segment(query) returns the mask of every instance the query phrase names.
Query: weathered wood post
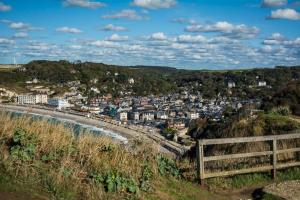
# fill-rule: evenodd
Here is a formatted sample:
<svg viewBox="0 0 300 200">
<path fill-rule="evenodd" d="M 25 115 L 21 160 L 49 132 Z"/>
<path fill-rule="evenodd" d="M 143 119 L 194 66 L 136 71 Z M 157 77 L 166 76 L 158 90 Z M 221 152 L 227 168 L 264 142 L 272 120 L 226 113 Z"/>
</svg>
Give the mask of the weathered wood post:
<svg viewBox="0 0 300 200">
<path fill-rule="evenodd" d="M 272 158 L 273 167 L 272 172 L 272 178 L 275 179 L 276 179 L 276 175 L 277 161 L 277 139 L 273 139 L 272 144 L 272 149 L 273 153 Z"/>
<path fill-rule="evenodd" d="M 200 184 L 203 185 L 204 183 L 204 158 L 203 145 L 198 139 L 197 142 L 196 149 L 197 165 L 197 173 L 198 179 Z"/>
</svg>

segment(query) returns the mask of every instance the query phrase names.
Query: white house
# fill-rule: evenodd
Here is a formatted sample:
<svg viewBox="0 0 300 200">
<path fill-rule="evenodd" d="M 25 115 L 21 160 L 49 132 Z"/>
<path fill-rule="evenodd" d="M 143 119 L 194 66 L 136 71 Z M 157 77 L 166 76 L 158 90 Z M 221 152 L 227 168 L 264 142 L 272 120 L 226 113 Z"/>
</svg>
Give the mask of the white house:
<svg viewBox="0 0 300 200">
<path fill-rule="evenodd" d="M 128 83 L 130 84 L 134 84 L 135 82 L 133 78 L 129 78 L 131 79 L 128 79 Z"/>
<path fill-rule="evenodd" d="M 33 95 L 31 94 L 22 94 L 24 95 L 19 95 L 17 96 L 17 100 L 18 104 L 46 104 L 48 100 L 48 96 L 44 94 Z"/>
<path fill-rule="evenodd" d="M 258 84 L 259 87 L 263 87 L 267 86 L 267 85 L 266 81 L 259 81 Z"/>
<path fill-rule="evenodd" d="M 128 117 L 128 113 L 126 112 L 119 112 L 118 115 L 118 119 L 121 121 L 127 121 Z"/>
<path fill-rule="evenodd" d="M 49 103 L 48 102 L 48 95 L 43 94 L 34 95 L 36 96 L 36 103 L 45 104 Z"/>
<path fill-rule="evenodd" d="M 145 121 L 150 121 L 154 120 L 154 113 L 152 112 L 146 112 L 142 113 L 141 119 Z"/>
<path fill-rule="evenodd" d="M 48 102 L 49 105 L 52 106 L 53 106 L 60 110 L 63 109 L 71 107 L 71 106 L 68 101 L 64 99 L 54 98 L 53 99 L 49 99 Z"/>
<path fill-rule="evenodd" d="M 236 86 L 235 82 L 231 81 L 229 81 L 228 84 L 228 88 L 232 88 L 236 87 Z"/>
<path fill-rule="evenodd" d="M 188 113 L 187 114 L 187 118 L 193 120 L 194 119 L 198 119 L 199 117 L 199 113 L 194 112 L 190 112 Z"/>
<path fill-rule="evenodd" d="M 165 120 L 168 119 L 168 114 L 164 111 L 158 111 L 157 114 L 157 119 L 161 119 Z"/>
</svg>

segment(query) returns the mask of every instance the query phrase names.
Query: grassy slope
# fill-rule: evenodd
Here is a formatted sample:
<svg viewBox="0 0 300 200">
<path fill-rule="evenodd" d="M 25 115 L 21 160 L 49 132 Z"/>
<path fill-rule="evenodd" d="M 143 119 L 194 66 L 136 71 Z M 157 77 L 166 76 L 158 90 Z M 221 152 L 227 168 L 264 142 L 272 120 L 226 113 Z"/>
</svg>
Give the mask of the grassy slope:
<svg viewBox="0 0 300 200">
<path fill-rule="evenodd" d="M 73 136 L 69 129 L 60 125 L 51 124 L 44 121 L 32 121 L 28 118 L 15 118 L 11 119 L 10 116 L 0 114 L 0 197 L 12 192 L 18 196 L 19 194 L 27 199 L 45 199 L 49 198 L 60 199 L 124 199 L 124 198 L 135 199 L 223 199 L 202 189 L 196 184 L 191 183 L 173 178 L 167 168 L 164 175 L 158 173 L 159 169 L 157 163 L 157 159 L 155 151 L 138 143 L 133 147 L 133 152 L 129 152 L 123 147 L 106 138 L 97 137 L 86 134 L 77 138 Z M 107 192 L 111 186 L 110 182 L 116 185 L 118 181 L 122 181 L 122 186 L 114 192 Z M 150 185 L 150 190 L 144 193 L 141 185 L 146 183 Z M 145 173 L 145 165 L 151 172 Z M 168 164 L 163 163 L 164 167 L 173 167 Z M 104 176 L 113 173 L 108 179 Z M 139 189 L 137 193 L 131 192 Z"/>
</svg>

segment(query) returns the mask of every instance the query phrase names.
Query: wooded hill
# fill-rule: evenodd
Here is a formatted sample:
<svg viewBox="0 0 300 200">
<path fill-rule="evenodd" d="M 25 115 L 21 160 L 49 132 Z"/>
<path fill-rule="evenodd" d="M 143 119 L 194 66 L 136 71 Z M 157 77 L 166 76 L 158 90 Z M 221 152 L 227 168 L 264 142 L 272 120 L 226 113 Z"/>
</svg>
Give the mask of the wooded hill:
<svg viewBox="0 0 300 200">
<path fill-rule="evenodd" d="M 246 98 L 271 97 L 277 91 L 293 81 L 299 80 L 300 76 L 300 66 L 288 67 L 261 68 L 246 70 L 212 71 L 206 70 L 185 70 L 167 67 L 143 66 L 122 66 L 108 65 L 101 63 L 84 62 L 52 61 L 38 60 L 29 63 L 18 69 L 4 70 L 0 72 L 0 85 L 21 86 L 27 81 L 36 78 L 43 83 L 51 85 L 60 84 L 64 84 L 70 81 L 79 80 L 86 90 L 93 86 L 98 87 L 102 94 L 110 93 L 117 97 L 120 96 L 120 91 L 128 91 L 135 95 L 164 94 L 186 90 L 193 92 L 200 91 L 204 97 L 211 98 L 217 97 L 218 94 L 228 96 L 236 96 Z M 232 81 L 236 83 L 236 87 L 232 89 L 229 95 L 227 84 Z M 257 87 L 259 81 L 265 81 L 269 87 Z M 135 84 L 129 84 L 127 80 L 131 78 L 134 79 Z M 98 80 L 93 82 L 90 80 Z"/>
</svg>

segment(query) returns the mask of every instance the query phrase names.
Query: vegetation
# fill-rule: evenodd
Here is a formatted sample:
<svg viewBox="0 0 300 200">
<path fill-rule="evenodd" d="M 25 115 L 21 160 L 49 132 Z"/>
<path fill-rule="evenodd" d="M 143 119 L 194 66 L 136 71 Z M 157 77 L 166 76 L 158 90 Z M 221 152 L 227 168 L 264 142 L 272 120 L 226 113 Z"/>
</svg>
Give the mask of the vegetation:
<svg viewBox="0 0 300 200">
<path fill-rule="evenodd" d="M 287 85 L 280 89 L 271 97 L 264 99 L 263 109 L 267 111 L 272 109 L 273 108 L 284 108 L 290 110 L 288 114 L 291 112 L 292 114 L 300 116 L 300 81 L 295 81 L 293 82 L 287 84 Z"/>
<path fill-rule="evenodd" d="M 7 191 L 14 191 L 29 195 L 31 190 L 35 189 L 33 197 L 49 197 L 55 199 L 198 199 L 200 194 L 205 199 L 215 199 L 216 195 L 211 194 L 206 191 L 200 190 L 196 184 L 192 183 L 187 183 L 181 179 L 181 173 L 176 162 L 171 159 L 159 154 L 148 145 L 146 146 L 142 143 L 137 143 L 133 146 L 128 148 L 120 144 L 115 143 L 108 138 L 100 137 L 87 133 L 83 133 L 78 136 L 74 135 L 69 128 L 58 124 L 52 124 L 46 121 L 35 121 L 27 117 L 14 118 L 7 114 L 1 113 L 0 120 L 0 186 L 5 184 L 8 187 L 1 187 L 0 192 Z M 181 188 L 182 183 L 186 184 L 181 190 L 186 192 L 186 194 L 175 194 L 171 191 Z M 168 186 L 164 185 L 166 182 Z"/>
<path fill-rule="evenodd" d="M 181 70 L 167 67 L 133 66 L 123 67 L 98 63 L 83 62 L 78 61 L 73 63 L 66 61 L 49 61 L 40 60 L 33 61 L 23 66 L 19 69 L 13 69 L 4 71 L 0 71 L 1 80 L 0 85 L 8 86 L 16 88 L 25 88 L 24 82 L 36 78 L 46 85 L 64 86 L 68 81 L 80 81 L 83 87 L 82 90 L 91 96 L 96 95 L 90 93 L 89 88 L 93 86 L 100 88 L 101 94 L 111 94 L 116 97 L 121 96 L 120 91 L 124 91 L 131 92 L 136 95 L 163 94 L 171 92 L 181 91 L 184 87 L 188 87 L 191 92 L 200 92 L 206 98 L 214 98 L 220 95 L 255 99 L 260 97 L 269 98 L 273 96 L 275 92 L 284 87 L 293 80 L 298 80 L 300 76 L 300 67 L 277 67 L 273 69 L 234 70 L 230 71 L 186 70 Z M 231 89 L 229 94 L 227 86 L 228 81 L 234 81 L 237 87 Z M 259 80 L 267 81 L 268 87 L 257 87 Z M 130 78 L 134 78 L 135 84 L 127 83 Z M 55 90 L 59 91 L 61 87 Z"/>
</svg>

